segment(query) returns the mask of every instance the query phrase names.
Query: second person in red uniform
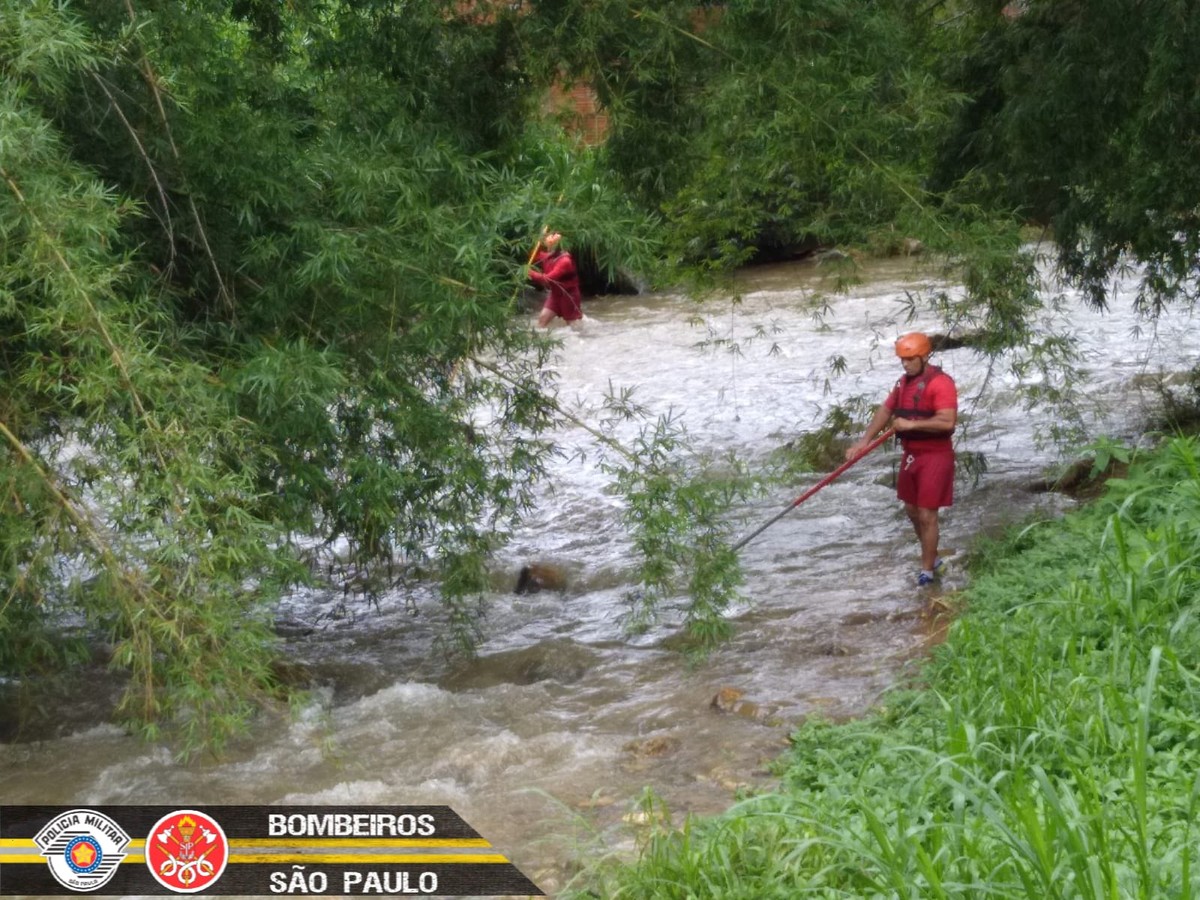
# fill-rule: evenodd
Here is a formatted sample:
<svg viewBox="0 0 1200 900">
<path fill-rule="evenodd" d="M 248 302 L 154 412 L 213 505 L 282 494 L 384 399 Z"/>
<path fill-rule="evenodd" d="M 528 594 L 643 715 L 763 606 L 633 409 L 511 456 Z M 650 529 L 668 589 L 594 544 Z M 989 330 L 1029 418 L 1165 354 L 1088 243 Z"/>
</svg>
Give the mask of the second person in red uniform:
<svg viewBox="0 0 1200 900">
<path fill-rule="evenodd" d="M 560 247 L 561 234 L 552 232 L 545 235 L 541 243 L 543 248 L 534 256 L 533 266 L 528 273 L 529 280 L 537 287 L 547 289 L 549 293 L 538 318 L 538 327 L 546 328 L 556 315 L 569 323 L 582 319 L 581 294 L 576 264 L 570 253 Z"/>
</svg>

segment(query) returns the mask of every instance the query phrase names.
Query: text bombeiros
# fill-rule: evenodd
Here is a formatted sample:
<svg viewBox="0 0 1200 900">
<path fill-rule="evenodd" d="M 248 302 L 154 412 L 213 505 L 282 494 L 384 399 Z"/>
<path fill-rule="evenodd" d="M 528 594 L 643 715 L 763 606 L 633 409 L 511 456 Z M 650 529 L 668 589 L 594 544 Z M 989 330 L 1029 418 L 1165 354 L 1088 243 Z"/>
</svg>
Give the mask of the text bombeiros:
<svg viewBox="0 0 1200 900">
<path fill-rule="evenodd" d="M 433 837 L 436 831 L 435 817 L 431 814 L 344 813 L 304 814 L 279 814 L 268 814 L 268 835 L 272 837 L 282 836 L 295 837 Z"/>
</svg>

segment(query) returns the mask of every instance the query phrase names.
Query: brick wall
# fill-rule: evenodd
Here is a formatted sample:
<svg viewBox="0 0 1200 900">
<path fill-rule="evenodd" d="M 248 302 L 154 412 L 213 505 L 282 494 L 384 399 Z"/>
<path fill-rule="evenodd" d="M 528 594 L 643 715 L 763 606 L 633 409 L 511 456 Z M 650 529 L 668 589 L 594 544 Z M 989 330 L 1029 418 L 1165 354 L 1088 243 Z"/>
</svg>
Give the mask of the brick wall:
<svg viewBox="0 0 1200 900">
<path fill-rule="evenodd" d="M 567 130 L 576 134 L 584 144 L 591 145 L 601 143 L 607 136 L 609 123 L 607 114 L 600 109 L 595 94 L 589 86 L 582 84 L 567 86 L 555 84 L 551 89 L 542 107 L 546 113 L 559 119 Z"/>
</svg>

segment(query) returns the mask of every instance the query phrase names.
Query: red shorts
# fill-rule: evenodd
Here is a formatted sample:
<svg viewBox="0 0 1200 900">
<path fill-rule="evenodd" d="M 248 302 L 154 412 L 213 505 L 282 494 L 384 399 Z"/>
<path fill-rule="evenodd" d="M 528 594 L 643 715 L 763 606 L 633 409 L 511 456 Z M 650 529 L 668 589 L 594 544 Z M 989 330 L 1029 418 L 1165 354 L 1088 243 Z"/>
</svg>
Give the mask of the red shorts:
<svg viewBox="0 0 1200 900">
<path fill-rule="evenodd" d="M 955 468 L 955 456 L 953 452 L 934 452 L 902 453 L 896 486 L 898 498 L 903 502 L 915 505 L 920 508 L 933 509 L 952 506 Z"/>
</svg>

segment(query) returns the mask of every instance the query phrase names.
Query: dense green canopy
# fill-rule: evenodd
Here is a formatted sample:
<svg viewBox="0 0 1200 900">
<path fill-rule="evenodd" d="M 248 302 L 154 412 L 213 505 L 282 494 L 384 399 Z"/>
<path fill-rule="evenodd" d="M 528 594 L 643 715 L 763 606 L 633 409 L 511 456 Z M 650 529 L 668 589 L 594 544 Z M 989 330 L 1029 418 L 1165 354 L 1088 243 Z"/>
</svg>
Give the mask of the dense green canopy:
<svg viewBox="0 0 1200 900">
<path fill-rule="evenodd" d="M 543 431 L 554 421 L 540 364 L 548 348 L 517 314 L 528 251 L 542 226 L 564 222 L 601 257 L 634 260 L 644 223 L 570 148 L 526 123 L 535 98 L 512 61 L 512 16 L 482 26 L 454 15 L 454 4 L 299 3 L 289 6 L 214 2 L 68 4 L 16 0 L 0 5 L 0 235 L 0 340 L 6 388 L 0 400 L 5 490 L 0 561 L 6 600 L 0 610 L 0 667 L 23 669 L 45 660 L 48 646 L 30 639 L 32 627 L 77 609 L 114 639 L 117 663 L 133 671 L 126 712 L 144 724 L 183 715 L 199 733 L 235 725 L 255 690 L 267 686 L 269 601 L 305 575 L 297 543 L 349 541 L 353 564 L 431 564 L 462 640 L 469 640 L 471 601 L 485 586 L 487 556 L 523 508 L 544 460 Z"/>
<path fill-rule="evenodd" d="M 1106 277 L 1131 254 L 1148 264 L 1146 297 L 1158 304 L 1176 296 L 1196 266 L 1196 13 L 1185 3 L 1026 3 L 1023 15 L 1002 15 L 1000 4 L 752 0 L 729 4 L 555 0 L 515 4 L 429 0 L 0 0 L 0 587 L 0 672 L 25 672 L 61 660 L 63 627 L 108 635 L 131 679 L 124 714 L 144 726 L 179 722 L 207 740 L 235 729 L 270 683 L 272 601 L 311 574 L 306 552 L 344 540 L 355 566 L 396 565 L 438 580 L 457 638 L 469 645 L 474 601 L 485 592 L 488 558 L 526 508 L 561 414 L 542 364 L 553 347 L 519 314 L 529 248 L 543 226 L 559 227 L 602 270 L 662 279 L 728 269 L 757 257 L 836 243 L 885 250 L 916 237 L 967 284 L 965 299 L 927 298 L 958 322 L 975 321 L 993 334 L 990 350 L 1034 341 L 1035 267 L 1021 249 L 1019 226 L 1030 219 L 1054 224 L 1068 268 L 1101 302 Z M 650 424 L 638 448 L 608 445 L 615 481 L 629 495 L 649 606 L 685 585 L 694 600 L 688 626 L 712 637 L 737 581 L 737 566 L 716 524 L 722 497 L 681 454 L 681 434 L 669 420 Z M 591 85 L 612 122 L 606 145 L 583 149 L 540 113 L 548 85 L 565 81 Z"/>
</svg>

